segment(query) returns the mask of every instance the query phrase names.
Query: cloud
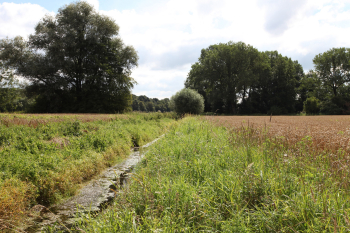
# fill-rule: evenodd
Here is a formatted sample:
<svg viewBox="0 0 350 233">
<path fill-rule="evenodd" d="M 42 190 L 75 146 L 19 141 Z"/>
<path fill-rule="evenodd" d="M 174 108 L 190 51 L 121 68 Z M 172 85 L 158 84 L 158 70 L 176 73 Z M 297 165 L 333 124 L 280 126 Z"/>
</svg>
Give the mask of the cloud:
<svg viewBox="0 0 350 233">
<path fill-rule="evenodd" d="M 98 11 L 99 11 L 99 0 L 84 0 L 87 2 L 93 6 L 94 6 L 95 10 Z"/>
<path fill-rule="evenodd" d="M 276 50 L 283 55 L 299 61 L 306 70 L 313 68 L 312 60 L 314 56 L 333 47 L 350 47 L 350 0 L 249 0 L 243 1 L 221 0 L 166 0 L 149 3 L 145 1 L 136 8 L 128 7 L 123 10 L 118 9 L 100 10 L 99 12 L 113 18 L 120 27 L 120 35 L 126 45 L 133 45 L 138 52 L 140 58 L 139 67 L 134 70 L 132 75 L 139 84 L 132 91 L 136 94 L 144 94 L 150 97 L 156 97 L 160 98 L 169 97 L 182 88 L 185 80 L 192 64 L 197 61 L 201 50 L 212 44 L 242 41 L 255 47 L 261 51 Z M 7 36 L 12 37 L 16 35 L 27 35 L 34 32 L 34 26 L 48 11 L 38 5 L 32 4 L 24 4 L 2 3 L 0 7 L 0 38 Z M 98 9 L 100 5 L 98 0 L 88 0 Z M 101 8 L 105 9 L 101 1 Z"/>
<path fill-rule="evenodd" d="M 350 46 L 347 39 L 350 35 L 348 28 L 350 16 L 349 11 L 344 9 L 347 2 L 343 1 L 317 0 L 319 1 L 307 0 L 268 1 L 262 0 L 232 1 L 228 0 L 217 1 L 183 0 L 169 0 L 166 4 L 143 11 L 132 10 L 124 11 L 113 10 L 104 12 L 114 18 L 120 27 L 120 35 L 127 44 L 132 44 L 139 51 L 140 61 L 140 67 L 134 70 L 133 76 L 140 84 L 133 91 L 145 93 L 149 90 L 149 94 L 162 93 L 157 96 L 169 93 L 173 94 L 183 87 L 183 83 L 192 64 L 196 62 L 200 54 L 201 49 L 207 47 L 212 44 L 242 41 L 255 47 L 261 51 L 270 50 L 276 50 L 283 55 L 299 61 L 307 71 L 313 68 L 312 60 L 314 56 L 333 47 Z M 183 70 L 174 77 L 173 73 L 177 70 Z M 164 77 L 172 77 L 170 80 Z M 175 85 L 175 79 L 179 84 Z M 140 68 L 143 72 L 138 72 Z M 172 81 L 172 85 L 167 85 Z"/>
<path fill-rule="evenodd" d="M 10 37 L 14 37 L 18 35 L 25 37 L 34 32 L 34 28 L 41 18 L 45 17 L 45 14 L 49 14 L 50 12 L 40 6 L 36 4 L 32 4 L 28 3 L 22 4 L 9 3 L 5 2 L 5 3 L 0 4 L 0 38 Z"/>
<path fill-rule="evenodd" d="M 189 66 L 185 66 L 181 68 L 164 70 L 152 70 L 152 68 L 146 65 L 142 65 L 133 71 L 132 77 L 136 78 L 138 83 L 133 90 L 133 94 L 140 95 L 146 95 L 152 98 L 160 98 L 158 99 L 168 98 L 184 87 L 184 82 L 190 67 Z"/>
<path fill-rule="evenodd" d="M 286 0 L 282 1 L 264 0 L 259 0 L 258 3 L 264 9 L 266 13 L 265 18 L 265 29 L 270 33 L 277 36 L 280 35 L 289 28 L 291 20 L 293 19 L 301 8 L 306 2 L 305 0 Z"/>
</svg>

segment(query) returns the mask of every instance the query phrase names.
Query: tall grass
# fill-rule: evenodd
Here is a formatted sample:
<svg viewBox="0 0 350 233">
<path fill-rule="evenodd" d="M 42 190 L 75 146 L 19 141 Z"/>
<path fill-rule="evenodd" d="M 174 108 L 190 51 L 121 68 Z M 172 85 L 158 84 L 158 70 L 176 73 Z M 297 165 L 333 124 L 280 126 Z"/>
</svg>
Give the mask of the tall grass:
<svg viewBox="0 0 350 233">
<path fill-rule="evenodd" d="M 113 206 L 97 217 L 85 214 L 77 227 L 85 232 L 346 232 L 350 231 L 350 210 L 348 176 L 344 169 L 349 164 L 336 164 L 337 159 L 348 155 L 341 154 L 314 154 L 310 151 L 308 137 L 300 142 L 297 154 L 282 144 L 278 144 L 278 138 L 265 137 L 263 132 L 257 133 L 253 128 L 231 129 L 215 126 L 211 123 L 193 118 L 185 118 L 178 127 L 173 127 L 162 140 L 151 148 L 133 176 L 130 186 L 121 192 Z"/>
<path fill-rule="evenodd" d="M 19 115 L 2 115 L 0 126 L 0 231 L 15 225 L 28 213 L 30 208 L 37 204 L 48 206 L 66 197 L 73 195 L 82 183 L 88 180 L 105 168 L 114 164 L 130 153 L 130 147 L 139 146 L 152 140 L 164 133 L 173 122 L 172 115 L 159 113 L 147 114 L 136 114 L 132 113 L 127 115 L 113 115 L 89 118 L 83 114 L 83 118 L 62 116 L 38 116 L 38 120 L 32 116 Z"/>
</svg>

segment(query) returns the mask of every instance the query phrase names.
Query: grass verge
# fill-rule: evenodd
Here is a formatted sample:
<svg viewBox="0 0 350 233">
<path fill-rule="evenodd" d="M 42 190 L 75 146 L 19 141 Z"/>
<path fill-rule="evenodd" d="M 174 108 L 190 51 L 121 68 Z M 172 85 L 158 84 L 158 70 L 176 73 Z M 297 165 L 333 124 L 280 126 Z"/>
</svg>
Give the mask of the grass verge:
<svg viewBox="0 0 350 233">
<path fill-rule="evenodd" d="M 257 137 L 254 129 L 244 128 L 239 131 L 217 126 L 205 121 L 193 118 L 185 118 L 178 127 L 174 127 L 156 144 L 151 147 L 145 158 L 139 165 L 129 187 L 119 194 L 113 206 L 98 216 L 83 215 L 81 222 L 76 226 L 84 232 L 350 232 L 350 211 L 348 173 L 344 172 L 342 176 L 335 176 L 333 171 L 347 165 L 343 164 L 335 168 L 334 157 L 342 158 L 348 156 L 340 151 L 338 154 L 313 154 L 308 148 L 308 141 L 301 141 L 297 150 L 305 152 L 293 154 L 289 149 L 278 143 L 278 139 Z"/>
</svg>

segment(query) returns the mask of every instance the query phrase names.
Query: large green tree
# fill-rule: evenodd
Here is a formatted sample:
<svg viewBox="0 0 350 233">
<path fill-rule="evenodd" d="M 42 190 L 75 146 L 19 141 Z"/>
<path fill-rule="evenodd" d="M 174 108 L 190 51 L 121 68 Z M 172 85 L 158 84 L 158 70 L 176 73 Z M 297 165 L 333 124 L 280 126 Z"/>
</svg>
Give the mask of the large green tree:
<svg viewBox="0 0 350 233">
<path fill-rule="evenodd" d="M 350 114 L 350 48 L 333 48 L 325 52 L 317 55 L 316 55 L 313 61 L 315 68 L 314 72 L 321 85 L 321 89 L 323 94 L 320 99 L 321 112 L 324 114 Z"/>
<path fill-rule="evenodd" d="M 197 90 L 206 99 L 206 105 L 210 105 L 212 111 L 219 111 L 229 113 L 237 113 L 237 103 L 239 98 L 244 102 L 249 92 L 249 88 L 256 80 L 259 67 L 261 64 L 261 56 L 258 50 L 242 42 L 235 43 L 229 42 L 209 46 L 207 49 L 203 49 L 197 63 L 193 64 L 186 80 L 185 87 Z"/>
<path fill-rule="evenodd" d="M 276 51 L 267 51 L 263 53 L 264 58 L 268 65 L 267 68 L 261 71 L 257 82 L 253 86 L 254 96 L 255 100 L 251 100 L 255 103 L 255 109 L 262 113 L 284 114 L 296 112 L 295 106 L 297 103 L 297 87 L 299 84 L 300 80 L 303 76 L 303 70 L 300 64 L 296 61 L 292 61 L 292 59 L 283 56 Z"/>
<path fill-rule="evenodd" d="M 317 76 L 321 81 L 324 88 L 330 90 L 333 96 L 337 96 L 342 88 L 346 87 L 350 82 L 350 48 L 333 48 L 325 52 L 317 55 L 316 55 L 313 61 L 315 67 L 315 71 L 317 74 Z"/>
<path fill-rule="evenodd" d="M 136 82 L 131 77 L 131 69 L 137 66 L 138 56 L 133 47 L 125 46 L 118 34 L 119 27 L 112 19 L 96 12 L 91 5 L 83 1 L 79 1 L 60 8 L 55 16 L 46 16 L 35 26 L 35 33 L 26 41 L 19 37 L 12 39 L 5 39 L 0 42 L 0 60 L 3 60 L 6 66 L 14 68 L 18 74 L 28 79 L 31 84 L 28 92 L 37 97 L 37 111 L 54 112 L 74 111 L 81 112 L 112 112 L 123 111 L 131 107 L 131 89 Z"/>
</svg>

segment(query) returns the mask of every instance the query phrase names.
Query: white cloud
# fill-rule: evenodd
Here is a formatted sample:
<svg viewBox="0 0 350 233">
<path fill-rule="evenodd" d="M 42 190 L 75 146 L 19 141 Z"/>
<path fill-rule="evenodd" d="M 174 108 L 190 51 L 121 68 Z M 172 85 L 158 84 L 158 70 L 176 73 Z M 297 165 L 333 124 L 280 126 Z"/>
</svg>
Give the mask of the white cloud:
<svg viewBox="0 0 350 233">
<path fill-rule="evenodd" d="M 242 41 L 252 45 L 260 50 L 278 50 L 283 56 L 288 56 L 295 60 L 299 60 L 306 70 L 312 68 L 312 59 L 315 55 L 333 47 L 345 46 L 350 48 L 349 34 L 350 16 L 349 11 L 344 11 L 344 4 L 349 1 L 314 0 L 304 1 L 269 1 L 257 0 L 237 1 L 225 0 L 221 1 L 205 0 L 170 0 L 165 4 L 147 11 L 137 11 L 133 10 L 123 11 L 114 10 L 102 12 L 114 18 L 120 27 L 120 33 L 125 42 L 134 46 L 139 52 L 141 66 L 134 71 L 133 76 L 139 83 L 133 92 L 137 93 L 146 93 L 149 89 L 149 94 L 157 96 L 152 88 L 157 88 L 156 83 L 169 83 L 168 77 L 178 77 L 180 85 L 176 85 L 172 89 L 171 95 L 182 88 L 191 64 L 197 61 L 201 49 L 217 43 L 225 43 L 231 40 L 235 42 Z M 159 95 L 163 95 L 165 88 L 159 87 Z M 174 75 L 174 71 L 179 69 L 183 71 Z M 188 67 L 187 71 L 182 67 Z"/>
<path fill-rule="evenodd" d="M 87 2 L 93 6 L 94 6 L 95 10 L 98 11 L 99 9 L 99 0 L 84 0 Z"/>
<path fill-rule="evenodd" d="M 172 95 L 179 90 L 183 88 L 184 83 L 187 73 L 190 68 L 189 65 L 182 66 L 175 69 L 159 70 L 154 70 L 147 65 L 141 65 L 136 69 L 135 69 L 132 75 L 137 81 L 138 85 L 134 89 L 133 93 L 137 95 L 146 95 L 149 97 L 162 99 L 164 98 L 168 98 Z"/>
<path fill-rule="evenodd" d="M 324 52 L 333 47 L 350 47 L 350 29 L 350 0 L 288 0 L 284 1 L 272 0 L 249 0 L 243 1 L 221 0 L 168 0 L 167 2 L 138 10 L 123 10 L 113 9 L 99 12 L 114 18 L 120 27 L 120 36 L 127 45 L 133 45 L 139 53 L 140 59 L 140 66 L 134 70 L 132 75 L 139 83 L 134 90 L 134 94 L 145 94 L 150 97 L 169 97 L 183 87 L 184 82 L 192 64 L 196 62 L 200 54 L 201 49 L 217 43 L 225 43 L 231 40 L 235 42 L 242 41 L 255 47 L 262 51 L 269 50 L 276 50 L 285 56 L 289 56 L 294 60 L 299 60 L 305 69 L 312 69 L 312 60 L 315 55 Z M 34 31 L 34 26 L 47 11 L 38 5 L 30 4 L 18 4 L 2 3 L 0 7 L 0 24 L 5 26 L 0 27 L 0 38 L 7 36 L 26 35 Z M 99 0 L 89 0 L 88 2 L 99 8 Z"/>
<path fill-rule="evenodd" d="M 25 37 L 34 32 L 34 28 L 41 18 L 50 13 L 44 8 L 36 4 L 32 4 L 28 3 L 22 4 L 9 3 L 5 2 L 5 3 L 0 4 L 0 38 L 4 38 L 8 36 L 9 38 L 14 37 L 18 35 Z"/>
</svg>

